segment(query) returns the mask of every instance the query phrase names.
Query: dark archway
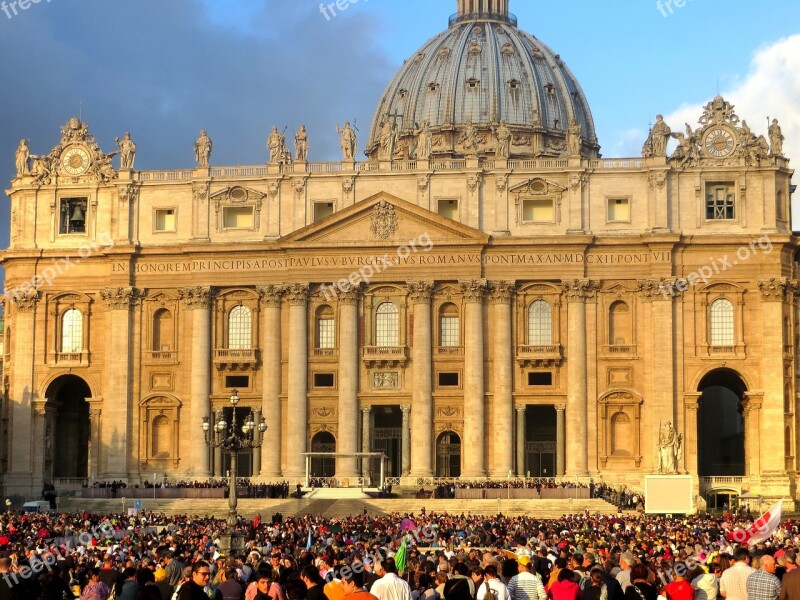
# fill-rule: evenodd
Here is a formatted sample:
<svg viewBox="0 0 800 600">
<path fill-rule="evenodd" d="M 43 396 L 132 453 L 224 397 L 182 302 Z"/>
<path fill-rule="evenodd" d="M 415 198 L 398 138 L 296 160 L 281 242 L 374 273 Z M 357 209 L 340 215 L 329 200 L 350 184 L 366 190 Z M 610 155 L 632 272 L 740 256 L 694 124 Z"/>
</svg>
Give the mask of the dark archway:
<svg viewBox="0 0 800 600">
<path fill-rule="evenodd" d="M 89 475 L 90 443 L 90 431 L 89 405 L 86 399 L 92 396 L 89 386 L 82 378 L 74 375 L 64 375 L 54 380 L 46 389 L 47 408 L 51 409 L 46 417 L 44 439 L 35 441 L 44 445 L 45 463 L 45 475 L 54 478 L 79 478 L 86 479 Z"/>
<path fill-rule="evenodd" d="M 554 406 L 536 406 L 528 405 L 525 411 L 525 466 L 524 473 L 532 477 L 552 477 L 556 476 L 555 462 L 557 429 L 556 424 L 556 411 Z"/>
<path fill-rule="evenodd" d="M 460 477 L 461 469 L 461 440 L 458 434 L 450 431 L 447 431 L 440 434 L 437 439 L 436 446 L 436 477 Z"/>
<path fill-rule="evenodd" d="M 312 456 L 311 460 L 310 473 L 311 477 L 316 478 L 323 477 L 327 478 L 334 477 L 335 473 L 335 457 L 330 457 Z M 323 431 L 314 435 L 311 441 L 311 452 L 336 452 L 336 440 L 332 433 Z"/>
<path fill-rule="evenodd" d="M 745 476 L 745 436 L 743 416 L 743 404 L 746 387 L 741 377 L 735 371 L 723 368 L 712 371 L 701 380 L 697 390 L 703 393 L 699 400 L 698 419 L 698 476 Z"/>
</svg>

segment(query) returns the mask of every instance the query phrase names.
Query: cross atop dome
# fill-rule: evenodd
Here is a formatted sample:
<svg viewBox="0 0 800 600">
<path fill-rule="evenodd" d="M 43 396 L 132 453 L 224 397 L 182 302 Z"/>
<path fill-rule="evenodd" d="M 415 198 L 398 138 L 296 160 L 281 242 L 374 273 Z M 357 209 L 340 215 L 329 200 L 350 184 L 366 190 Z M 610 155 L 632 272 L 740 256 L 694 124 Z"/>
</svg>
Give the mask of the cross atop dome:
<svg viewBox="0 0 800 600">
<path fill-rule="evenodd" d="M 506 21 L 515 20 L 509 12 L 509 0 L 457 0 L 458 9 L 456 14 L 451 18 L 451 22 L 459 22 L 469 20 L 489 19 Z"/>
</svg>

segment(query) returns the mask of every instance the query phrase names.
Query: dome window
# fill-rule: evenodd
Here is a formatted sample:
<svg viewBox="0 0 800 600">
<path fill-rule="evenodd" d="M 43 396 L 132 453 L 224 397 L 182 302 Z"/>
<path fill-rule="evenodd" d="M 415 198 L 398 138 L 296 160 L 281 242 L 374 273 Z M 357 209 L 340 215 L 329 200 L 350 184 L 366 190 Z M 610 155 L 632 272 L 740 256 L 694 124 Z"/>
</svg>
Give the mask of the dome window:
<svg viewBox="0 0 800 600">
<path fill-rule="evenodd" d="M 514 79 L 508 82 L 508 87 L 510 91 L 515 91 L 520 89 L 521 87 L 521 82 L 518 80 Z"/>
<path fill-rule="evenodd" d="M 408 92 L 408 90 L 404 89 L 400 89 L 398 93 L 398 94 L 400 98 L 404 98 L 407 96 Z"/>
<path fill-rule="evenodd" d="M 471 78 L 467 80 L 467 88 L 470 90 L 477 90 L 479 87 L 480 82 L 477 78 Z"/>
<path fill-rule="evenodd" d="M 438 93 L 440 88 L 440 84 L 436 83 L 430 83 L 428 86 L 428 91 L 431 93 Z"/>
<path fill-rule="evenodd" d="M 512 44 L 508 43 L 507 43 L 502 46 L 501 53 L 506 56 L 510 56 L 513 55 L 514 51 Z"/>
<path fill-rule="evenodd" d="M 547 83 L 544 87 L 547 93 L 551 95 L 555 93 L 555 85 L 551 83 Z"/>
</svg>

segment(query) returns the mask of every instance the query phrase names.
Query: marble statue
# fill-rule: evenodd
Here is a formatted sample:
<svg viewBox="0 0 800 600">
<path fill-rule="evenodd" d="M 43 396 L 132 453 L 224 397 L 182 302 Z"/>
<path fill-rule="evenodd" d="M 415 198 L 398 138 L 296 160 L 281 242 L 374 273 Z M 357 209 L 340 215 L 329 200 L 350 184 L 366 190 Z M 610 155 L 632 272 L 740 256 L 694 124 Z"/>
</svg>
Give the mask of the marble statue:
<svg viewBox="0 0 800 600">
<path fill-rule="evenodd" d="M 471 119 L 468 120 L 464 127 L 464 130 L 459 139 L 463 146 L 464 154 L 469 157 L 476 157 L 478 149 L 478 138 L 477 133 Z"/>
<path fill-rule="evenodd" d="M 116 143 L 120 151 L 120 170 L 133 170 L 137 147 L 131 138 L 130 132 L 126 132 L 123 139 L 115 138 Z"/>
<path fill-rule="evenodd" d="M 30 151 L 28 141 L 22 138 L 16 151 L 16 163 L 17 177 L 21 177 L 29 174 L 29 167 Z"/>
<path fill-rule="evenodd" d="M 433 142 L 432 134 L 430 128 L 430 124 L 427 120 L 422 127 L 417 130 L 417 140 L 416 159 L 426 161 L 430 159 L 432 154 Z"/>
<path fill-rule="evenodd" d="M 776 156 L 783 156 L 783 143 L 785 139 L 777 119 L 773 119 L 769 129 L 769 135 L 771 147 L 771 155 Z"/>
<path fill-rule="evenodd" d="M 285 138 L 283 134 L 279 132 L 276 126 L 273 126 L 267 140 L 267 147 L 270 153 L 269 160 L 270 163 L 278 164 L 283 160 L 285 152 Z"/>
<path fill-rule="evenodd" d="M 199 137 L 195 143 L 195 154 L 198 167 L 209 167 L 213 144 L 206 131 L 202 130 Z"/>
<path fill-rule="evenodd" d="M 510 147 L 512 136 L 511 132 L 506 123 L 505 120 L 501 120 L 498 127 L 495 129 L 496 145 L 496 152 L 495 154 L 497 159 L 508 159 L 510 155 Z"/>
<path fill-rule="evenodd" d="M 305 125 L 301 124 L 295 135 L 295 157 L 297 161 L 306 162 L 308 155 L 308 134 Z"/>
<path fill-rule="evenodd" d="M 662 474 L 677 474 L 679 467 L 679 463 L 682 457 L 682 450 L 683 438 L 681 434 L 680 435 L 669 420 L 664 425 L 660 427 L 658 446 L 658 472 Z"/>
<path fill-rule="evenodd" d="M 582 140 L 582 126 L 574 118 L 570 120 L 567 135 L 567 140 L 568 154 L 569 158 L 581 158 Z"/>
<path fill-rule="evenodd" d="M 665 123 L 662 115 L 657 115 L 656 122 L 653 126 L 651 131 L 652 139 L 652 146 L 653 156 L 658 157 L 666 157 L 667 143 L 671 136 L 671 128 Z"/>
<path fill-rule="evenodd" d="M 343 160 L 348 161 L 354 160 L 357 149 L 357 137 L 355 132 L 351 126 L 350 122 L 346 122 L 344 128 L 340 128 L 337 124 L 337 133 L 341 134 L 340 143 L 343 154 Z"/>
</svg>

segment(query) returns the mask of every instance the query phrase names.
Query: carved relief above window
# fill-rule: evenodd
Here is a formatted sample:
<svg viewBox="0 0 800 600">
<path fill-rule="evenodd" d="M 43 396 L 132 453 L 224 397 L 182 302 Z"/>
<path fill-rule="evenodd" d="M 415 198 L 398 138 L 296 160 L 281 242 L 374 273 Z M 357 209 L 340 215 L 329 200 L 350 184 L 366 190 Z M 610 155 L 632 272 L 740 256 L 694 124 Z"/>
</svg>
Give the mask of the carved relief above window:
<svg viewBox="0 0 800 600">
<path fill-rule="evenodd" d="M 629 390 L 611 390 L 602 396 L 598 402 L 598 425 L 600 453 L 599 459 L 601 468 L 620 466 L 630 466 L 641 467 L 642 459 L 641 437 L 640 432 L 642 398 Z"/>
</svg>

